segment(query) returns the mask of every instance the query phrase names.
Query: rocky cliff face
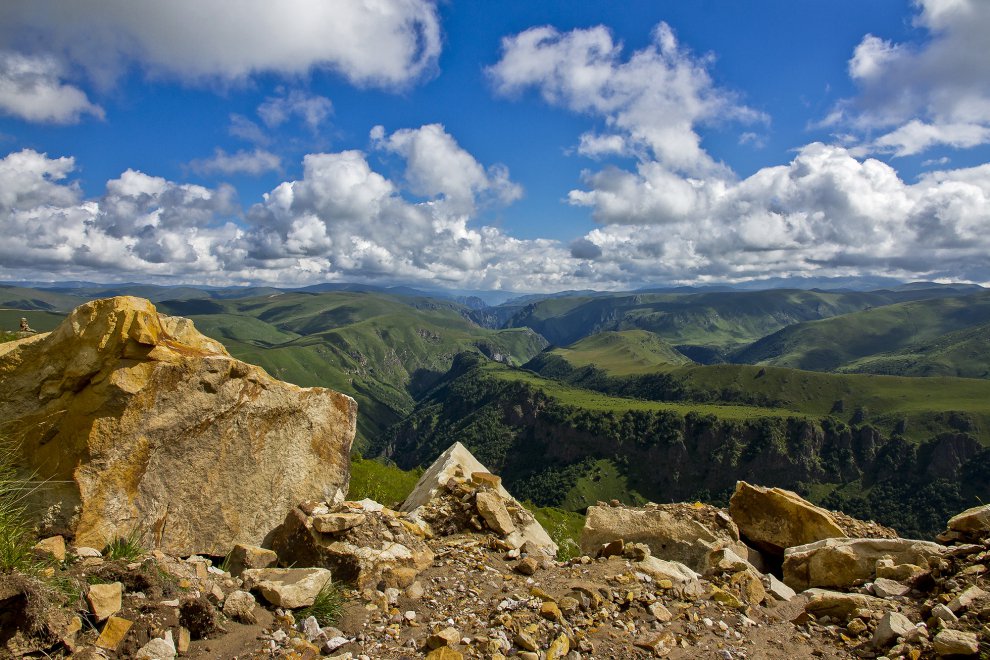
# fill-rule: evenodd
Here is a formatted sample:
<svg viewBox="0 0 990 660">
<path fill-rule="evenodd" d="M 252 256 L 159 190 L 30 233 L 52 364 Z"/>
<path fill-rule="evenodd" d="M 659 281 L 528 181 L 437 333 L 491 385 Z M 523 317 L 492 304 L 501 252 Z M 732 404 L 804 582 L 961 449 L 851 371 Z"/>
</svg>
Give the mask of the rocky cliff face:
<svg viewBox="0 0 990 660">
<path fill-rule="evenodd" d="M 54 332 L 0 345 L 0 417 L 4 422 L 3 433 L 19 444 L 23 466 L 49 482 L 39 493 L 49 508 L 51 526 L 74 534 L 77 544 L 100 548 L 115 537 L 139 536 L 143 544 L 177 554 L 225 554 L 236 541 L 258 544 L 282 521 L 285 511 L 300 501 L 317 496 L 331 497 L 338 487 L 346 491 L 349 475 L 349 452 L 355 431 L 357 406 L 352 398 L 324 388 L 301 388 L 274 379 L 260 368 L 232 359 L 222 345 L 199 334 L 188 319 L 160 315 L 149 301 L 130 296 L 93 301 L 75 309 Z"/>
</svg>

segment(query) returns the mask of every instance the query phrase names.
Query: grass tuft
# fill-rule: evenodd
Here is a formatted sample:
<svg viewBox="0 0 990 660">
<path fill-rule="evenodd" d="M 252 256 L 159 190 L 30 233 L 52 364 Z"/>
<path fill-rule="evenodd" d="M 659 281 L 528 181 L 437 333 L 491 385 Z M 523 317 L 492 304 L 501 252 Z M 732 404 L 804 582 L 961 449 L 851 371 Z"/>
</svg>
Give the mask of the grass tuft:
<svg viewBox="0 0 990 660">
<path fill-rule="evenodd" d="M 14 462 L 16 451 L 16 444 L 8 440 L 0 439 L 0 573 L 8 573 L 16 570 L 26 573 L 33 572 L 36 563 L 32 551 L 33 540 L 30 526 L 27 521 L 27 514 L 25 500 L 34 488 L 30 481 L 19 477 Z"/>
<path fill-rule="evenodd" d="M 303 620 L 311 616 L 315 617 L 320 626 L 327 626 L 334 625 L 339 621 L 342 614 L 345 599 L 343 590 L 339 583 L 328 580 L 317 595 L 312 605 L 296 612 L 297 620 Z"/>
<path fill-rule="evenodd" d="M 103 551 L 104 558 L 110 560 L 118 560 L 133 561 L 141 557 L 146 553 L 146 549 L 141 545 L 139 533 L 135 530 L 126 537 L 118 537 L 111 541 Z"/>
</svg>

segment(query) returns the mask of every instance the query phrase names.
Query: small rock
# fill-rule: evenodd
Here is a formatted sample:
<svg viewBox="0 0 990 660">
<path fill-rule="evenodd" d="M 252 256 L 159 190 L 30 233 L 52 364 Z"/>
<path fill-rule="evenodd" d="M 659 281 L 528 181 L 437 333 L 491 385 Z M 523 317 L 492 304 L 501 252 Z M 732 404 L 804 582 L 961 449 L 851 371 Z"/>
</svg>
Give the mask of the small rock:
<svg viewBox="0 0 990 660">
<path fill-rule="evenodd" d="M 670 621 L 673 619 L 673 615 L 668 608 L 667 608 L 660 602 L 658 601 L 653 603 L 648 607 L 651 614 L 658 622 L 665 623 Z"/>
<path fill-rule="evenodd" d="M 602 545 L 597 554 L 598 557 L 604 557 L 604 558 L 623 555 L 624 543 L 622 539 L 617 539 Z"/>
<path fill-rule="evenodd" d="M 531 557 L 527 557 L 522 559 L 515 565 L 514 570 L 523 575 L 533 575 L 539 567 L 539 562 L 535 559 Z"/>
<path fill-rule="evenodd" d="M 931 616 L 939 620 L 949 623 L 953 623 L 958 621 L 958 617 L 944 604 L 941 603 L 934 606 L 931 611 Z"/>
<path fill-rule="evenodd" d="M 914 630 L 915 626 L 908 618 L 901 614 L 896 612 L 887 612 L 880 621 L 870 643 L 876 648 L 884 648 L 888 646 L 899 637 L 907 637 L 910 632 Z"/>
<path fill-rule="evenodd" d="M 520 631 L 513 636 L 513 643 L 520 648 L 525 650 L 534 652 L 538 650 L 539 647 L 533 637 L 524 632 Z"/>
<path fill-rule="evenodd" d="M 308 616 L 302 623 L 302 634 L 306 637 L 307 641 L 312 642 L 319 638 L 322 633 L 321 628 L 315 616 Z"/>
<path fill-rule="evenodd" d="M 74 553 L 77 557 L 82 558 L 102 558 L 102 553 L 98 550 L 90 547 L 84 546 L 79 546 L 74 549 Z"/>
<path fill-rule="evenodd" d="M 957 613 L 968 608 L 973 605 L 976 601 L 984 599 L 988 596 L 987 592 L 975 586 L 970 586 L 949 603 L 948 607 L 952 612 Z"/>
<path fill-rule="evenodd" d="M 476 505 L 479 513 L 490 528 L 502 536 L 507 536 L 517 530 L 509 514 L 501 497 L 496 493 L 488 491 L 478 492 L 476 499 Z"/>
<path fill-rule="evenodd" d="M 233 577 L 238 577 L 247 569 L 262 569 L 275 566 L 278 560 L 277 555 L 274 551 L 254 546 L 243 544 L 237 544 L 232 549 L 226 559 L 227 570 Z"/>
<path fill-rule="evenodd" d="M 414 581 L 405 591 L 405 595 L 412 600 L 419 600 L 423 598 L 425 594 L 424 586 L 418 581 Z"/>
<path fill-rule="evenodd" d="M 101 633 L 95 642 L 96 646 L 111 651 L 115 651 L 134 623 L 129 620 L 114 616 L 110 616 L 107 620 Z"/>
<path fill-rule="evenodd" d="M 179 626 L 176 644 L 177 652 L 183 654 L 188 652 L 191 642 L 191 635 L 189 630 L 185 627 Z"/>
<path fill-rule="evenodd" d="M 789 601 L 796 596 L 796 591 L 782 582 L 772 574 L 767 574 L 769 585 L 768 591 L 776 598 L 783 601 Z"/>
<path fill-rule="evenodd" d="M 540 609 L 540 615 L 544 618 L 551 621 L 560 621 L 563 616 L 559 606 L 554 601 L 548 601 L 541 604 Z"/>
<path fill-rule="evenodd" d="M 229 617 L 242 623 L 249 624 L 257 623 L 257 619 L 254 614 L 254 610 L 256 601 L 253 595 L 244 591 L 239 590 L 231 593 L 226 597 L 223 607 L 223 613 Z"/>
<path fill-rule="evenodd" d="M 873 584 L 874 593 L 880 597 L 886 598 L 906 595 L 910 591 L 910 587 L 894 580 L 886 578 L 877 578 Z"/>
<path fill-rule="evenodd" d="M 51 559 L 58 562 L 64 561 L 66 557 L 66 547 L 64 537 L 57 535 L 42 540 L 35 544 L 32 548 L 34 555 L 42 559 Z"/>
<path fill-rule="evenodd" d="M 319 592 L 331 579 L 330 571 L 323 568 L 303 568 L 285 569 L 268 568 L 264 569 L 248 569 L 243 572 L 245 588 L 258 589 L 267 601 L 277 607 L 296 609 L 312 605 Z"/>
<path fill-rule="evenodd" d="M 979 651 L 979 643 L 976 634 L 969 632 L 959 631 L 951 629 L 944 629 L 936 635 L 933 641 L 933 648 L 938 656 L 966 655 L 976 655 Z"/>
<path fill-rule="evenodd" d="M 463 660 L 463 655 L 459 652 L 449 647 L 445 646 L 433 650 L 426 655 L 426 660 Z"/>
<path fill-rule="evenodd" d="M 546 656 L 546 660 L 562 660 L 567 656 L 570 651 L 570 643 L 566 634 L 560 634 L 550 645 L 547 650 Z"/>
<path fill-rule="evenodd" d="M 476 471 L 471 473 L 471 481 L 476 485 L 490 488 L 494 490 L 497 490 L 501 484 L 501 479 L 499 476 L 486 472 Z"/>
<path fill-rule="evenodd" d="M 153 639 L 141 648 L 134 657 L 137 660 L 172 660 L 176 657 L 177 651 L 176 647 L 173 641 L 171 631 L 169 631 L 164 638 L 157 638 Z"/>
<path fill-rule="evenodd" d="M 447 627 L 429 636 L 426 641 L 427 648 L 432 649 L 437 649 L 446 646 L 455 646 L 460 640 L 460 632 L 455 628 L 451 627 Z"/>
<path fill-rule="evenodd" d="M 121 609 L 122 604 L 123 584 L 118 582 L 107 584 L 97 584 L 91 585 L 87 594 L 87 600 L 90 606 L 90 609 L 97 621 L 102 621 L 107 619 Z"/>
<path fill-rule="evenodd" d="M 362 513 L 328 513 L 330 514 L 317 515 L 313 516 L 312 521 L 313 527 L 317 532 L 324 533 L 339 533 L 358 526 L 366 522 L 367 516 Z"/>
</svg>

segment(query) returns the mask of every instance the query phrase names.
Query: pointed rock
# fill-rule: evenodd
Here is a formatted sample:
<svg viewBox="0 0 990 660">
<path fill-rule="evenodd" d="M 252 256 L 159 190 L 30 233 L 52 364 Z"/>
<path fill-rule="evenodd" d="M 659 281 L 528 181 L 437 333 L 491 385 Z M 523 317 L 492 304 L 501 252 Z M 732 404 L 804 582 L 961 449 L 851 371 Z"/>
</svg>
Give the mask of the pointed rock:
<svg viewBox="0 0 990 660">
<path fill-rule="evenodd" d="M 447 449 L 426 471 L 400 507 L 401 511 L 410 512 L 410 517 L 416 520 L 442 522 L 448 528 L 458 526 L 440 504 L 443 498 L 451 495 L 450 487 L 456 487 L 459 499 L 465 495 L 474 495 L 475 506 L 490 528 L 505 536 L 505 542 L 514 548 L 519 548 L 528 543 L 530 547 L 552 557 L 556 555 L 557 546 L 533 515 L 511 496 L 498 479 L 492 479 L 488 470 L 461 443 L 456 442 Z M 470 528 L 465 524 L 455 531 L 463 531 Z M 504 508 L 506 516 L 501 515 Z"/>
</svg>

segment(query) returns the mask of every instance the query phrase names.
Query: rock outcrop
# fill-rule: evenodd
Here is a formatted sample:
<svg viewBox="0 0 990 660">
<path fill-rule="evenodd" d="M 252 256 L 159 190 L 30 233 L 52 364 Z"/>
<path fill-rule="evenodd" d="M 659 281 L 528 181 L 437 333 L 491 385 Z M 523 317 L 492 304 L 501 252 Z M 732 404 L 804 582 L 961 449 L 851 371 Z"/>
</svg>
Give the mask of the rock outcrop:
<svg viewBox="0 0 990 660">
<path fill-rule="evenodd" d="M 330 569 L 335 580 L 347 582 L 360 589 L 408 587 L 419 573 L 433 562 L 434 555 L 423 539 L 425 533 L 404 515 L 374 503 L 366 508 L 359 502 L 326 503 L 322 502 L 304 502 L 290 511 L 284 522 L 273 534 L 272 547 L 283 566 L 321 567 Z"/>
<path fill-rule="evenodd" d="M 892 561 L 893 566 L 909 566 L 922 569 L 926 569 L 945 552 L 944 546 L 931 542 L 907 539 L 837 539 L 833 538 L 786 549 L 783 566 L 784 582 L 794 589 L 800 591 L 813 587 L 848 588 L 873 579 L 877 573 L 878 562 Z"/>
<path fill-rule="evenodd" d="M 763 551 L 781 557 L 786 548 L 803 545 L 828 538 L 843 537 L 847 534 L 829 512 L 808 502 L 793 492 L 779 488 L 766 488 L 739 481 L 729 503 L 729 513 L 745 539 Z"/>
<path fill-rule="evenodd" d="M 200 334 L 188 319 L 160 315 L 148 300 L 119 296 L 78 306 L 54 332 L 0 345 L 0 415 L 20 446 L 22 466 L 51 483 L 42 492 L 55 530 L 73 534 L 77 544 L 100 548 L 116 537 L 138 537 L 143 545 L 178 554 L 225 554 L 235 542 L 258 545 L 283 519 L 285 511 L 306 498 L 331 495 L 348 484 L 349 452 L 355 431 L 356 403 L 348 396 L 323 388 L 302 388 L 273 379 L 262 369 L 232 358 L 221 344 Z"/>
<path fill-rule="evenodd" d="M 745 545 L 741 543 L 738 528 L 725 513 L 712 506 L 683 504 L 661 505 L 651 504 L 644 508 L 601 505 L 589 507 L 581 538 L 581 551 L 594 556 L 603 545 L 620 539 L 627 543 L 645 543 L 655 557 L 679 562 L 700 573 L 706 573 L 709 568 L 709 559 L 713 552 L 727 548 L 745 559 L 749 553 Z"/>
</svg>

